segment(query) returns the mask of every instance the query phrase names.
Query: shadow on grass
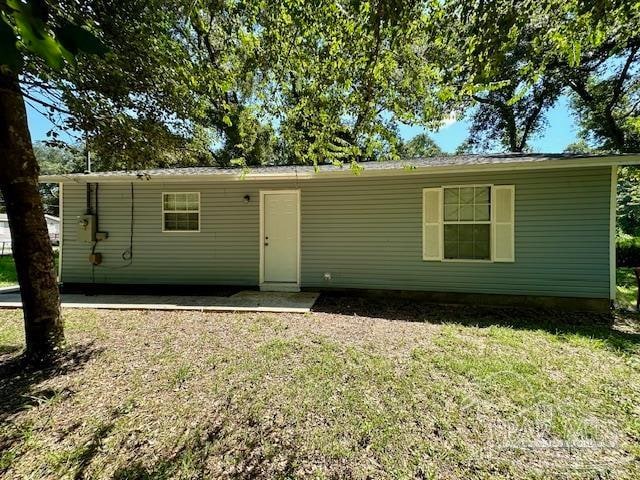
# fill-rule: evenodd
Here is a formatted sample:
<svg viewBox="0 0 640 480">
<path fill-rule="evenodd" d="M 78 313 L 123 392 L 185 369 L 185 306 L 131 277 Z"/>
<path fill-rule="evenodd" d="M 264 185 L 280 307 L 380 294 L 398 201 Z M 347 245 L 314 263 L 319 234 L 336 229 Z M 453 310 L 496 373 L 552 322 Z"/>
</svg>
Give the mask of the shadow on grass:
<svg viewBox="0 0 640 480">
<path fill-rule="evenodd" d="M 265 449 L 262 443 L 263 439 L 273 438 L 281 427 L 277 427 L 260 417 L 248 417 L 236 424 L 230 425 L 224 415 L 210 417 L 176 445 L 172 453 L 159 459 L 156 463 L 149 465 L 136 461 L 117 469 L 112 478 L 116 480 L 167 480 L 177 478 L 217 478 L 221 476 L 238 479 L 269 478 L 296 478 L 295 471 L 296 460 L 294 451 L 285 453 L 278 449 Z M 242 438 L 233 439 L 237 432 L 237 428 L 243 429 Z"/>
<path fill-rule="evenodd" d="M 434 324 L 457 324 L 482 328 L 493 326 L 501 326 L 524 330 L 544 330 L 555 335 L 572 334 L 602 340 L 608 349 L 629 353 L 640 353 L 640 315 L 632 312 L 619 312 L 604 314 L 523 308 L 455 305 L 444 305 L 391 297 L 372 297 L 333 293 L 323 293 L 313 307 L 313 311 L 334 314 L 369 317 L 395 321 L 423 322 Z M 618 328 L 623 323 L 624 329 Z"/>
<path fill-rule="evenodd" d="M 52 364 L 45 367 L 31 367 L 27 365 L 21 355 L 9 358 L 0 363 L 0 423 L 6 420 L 9 416 L 18 411 L 51 399 L 57 396 L 70 396 L 73 392 L 65 389 L 60 391 L 49 389 L 38 389 L 38 385 L 44 381 L 61 375 L 65 375 L 83 368 L 88 361 L 101 353 L 102 349 L 95 347 L 93 343 L 71 347 L 55 358 Z"/>
<path fill-rule="evenodd" d="M 3 355 L 15 353 L 21 350 L 22 348 L 21 346 L 17 345 L 0 345 L 0 355 Z"/>
<path fill-rule="evenodd" d="M 42 382 L 59 376 L 68 374 L 82 369 L 89 360 L 100 354 L 102 350 L 90 343 L 83 345 L 75 346 L 66 350 L 53 360 L 52 364 L 42 367 L 29 366 L 21 355 L 14 356 L 0 362 L 0 426 L 8 422 L 11 416 L 15 413 L 33 406 L 70 397 L 74 392 L 69 388 L 56 389 L 39 387 Z M 80 469 L 84 469 L 97 450 L 102 438 L 107 435 L 108 431 L 96 433 L 90 442 L 83 447 L 83 451 L 78 453 L 78 464 Z M 17 430 L 0 438 L 0 452 L 9 452 L 14 445 L 18 445 L 24 441 L 21 431 Z M 3 460 L 0 464 L 0 476 L 11 463 Z M 20 453 L 14 453 L 8 454 L 15 459 Z"/>
<path fill-rule="evenodd" d="M 117 418 L 121 416 L 122 412 L 114 410 L 109 421 L 101 424 L 93 431 L 89 440 L 85 443 L 77 450 L 73 451 L 69 458 L 72 462 L 74 466 L 73 479 L 79 479 L 90 478 L 85 476 L 86 470 L 95 456 L 99 453 L 102 447 L 104 439 L 112 432 L 115 426 Z"/>
<path fill-rule="evenodd" d="M 146 466 L 138 462 L 122 467 L 116 470 L 112 478 L 116 480 L 174 479 L 182 468 L 187 468 L 194 478 L 206 478 L 207 466 L 207 460 L 210 454 L 210 446 L 217 439 L 221 432 L 220 425 L 215 424 L 203 431 L 192 434 L 174 453 L 151 466 Z"/>
</svg>

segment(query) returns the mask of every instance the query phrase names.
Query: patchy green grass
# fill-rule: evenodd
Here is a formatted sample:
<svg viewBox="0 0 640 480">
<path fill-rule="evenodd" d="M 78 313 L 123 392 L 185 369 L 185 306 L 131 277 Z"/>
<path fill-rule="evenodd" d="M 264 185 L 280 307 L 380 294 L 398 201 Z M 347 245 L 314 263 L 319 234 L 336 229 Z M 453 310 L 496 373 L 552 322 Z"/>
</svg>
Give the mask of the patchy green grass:
<svg viewBox="0 0 640 480">
<path fill-rule="evenodd" d="M 17 275 L 14 261 L 12 255 L 5 255 L 0 257 L 0 287 L 4 287 L 16 285 L 18 284 Z M 58 254 L 57 249 L 54 253 L 54 259 L 57 270 L 58 260 Z"/>
<path fill-rule="evenodd" d="M 17 276 L 14 261 L 12 255 L 5 255 L 0 257 L 0 287 L 15 285 L 17 284 Z"/>
<path fill-rule="evenodd" d="M 633 269 L 629 268 L 617 268 L 617 294 L 616 299 L 619 306 L 623 308 L 635 308 L 637 300 L 638 285 Z"/>
<path fill-rule="evenodd" d="M 57 367 L 45 372 L 5 372 L 0 378 L 0 473 L 8 478 L 114 478 L 118 479 L 229 478 L 636 478 L 640 477 L 640 339 L 637 316 L 625 313 L 623 330 L 592 322 L 606 318 L 554 315 L 541 312 L 422 306 L 372 306 L 369 314 L 346 302 L 310 315 L 65 310 L 69 351 Z M 1 311 L 0 337 L 5 365 L 23 344 L 20 311 Z"/>
</svg>

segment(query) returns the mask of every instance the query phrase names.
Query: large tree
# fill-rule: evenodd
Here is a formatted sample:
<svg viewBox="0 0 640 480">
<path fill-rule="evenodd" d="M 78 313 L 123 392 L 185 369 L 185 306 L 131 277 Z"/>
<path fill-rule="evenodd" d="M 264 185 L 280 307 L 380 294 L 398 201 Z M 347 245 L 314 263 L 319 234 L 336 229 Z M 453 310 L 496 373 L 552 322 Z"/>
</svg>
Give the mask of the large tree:
<svg viewBox="0 0 640 480">
<path fill-rule="evenodd" d="M 487 150 L 497 144 L 501 149 L 511 152 L 523 152 L 529 149 L 531 140 L 545 128 L 546 124 L 545 114 L 558 98 L 563 87 L 551 76 L 543 76 L 537 81 L 530 84 L 523 82 L 517 73 L 510 68 L 505 68 L 505 73 L 511 71 L 510 77 L 498 88 L 477 93 L 471 96 L 476 105 L 472 110 L 468 145 L 474 149 Z"/>
<path fill-rule="evenodd" d="M 142 18 L 144 35 L 136 34 L 138 28 L 129 19 L 112 16 L 104 26 L 106 38 L 115 37 L 114 44 L 127 47 L 119 60 L 117 51 L 106 58 L 83 59 L 78 79 L 57 84 L 74 115 L 69 127 L 90 132 L 93 148 L 100 156 L 120 157 L 119 165 L 135 168 L 143 164 L 203 164 L 324 163 L 398 157 L 401 144 L 397 126 L 401 123 L 436 126 L 445 110 L 433 87 L 440 79 L 438 63 L 441 52 L 433 43 L 433 13 L 439 9 L 438 3 L 380 0 L 353 2 L 320 1 L 315 3 L 292 1 L 179 2 L 163 1 L 163 23 L 155 20 L 158 8 L 145 2 L 135 11 L 135 18 Z M 168 117 L 175 123 L 169 131 L 185 143 L 177 146 L 153 140 L 166 124 L 161 112 L 171 112 Z M 104 103 L 101 98 L 114 96 L 93 80 L 101 72 L 119 72 L 107 86 L 112 91 L 117 84 L 118 102 Z M 159 106 L 148 101 L 158 77 L 158 65 L 167 65 L 160 74 L 165 91 Z M 133 145 L 128 130 L 142 119 L 155 128 L 152 136 L 147 128 L 136 128 L 140 138 Z M 149 36 L 156 39 L 149 47 L 143 43 Z M 177 113 L 171 104 L 181 102 Z M 207 138 L 216 148 L 207 149 Z M 168 44 L 172 55 L 165 59 Z M 148 57 L 157 60 L 147 67 Z M 152 36 L 146 33 L 155 25 Z M 194 131 L 200 135 L 194 143 Z"/>
<path fill-rule="evenodd" d="M 259 96 L 264 111 L 276 120 L 282 161 L 289 163 L 320 163 L 397 158 L 401 144 L 398 129 L 400 122 L 422 125 L 437 125 L 443 115 L 433 87 L 441 76 L 436 64 L 441 51 L 432 43 L 434 13 L 440 9 L 437 1 L 377 0 L 349 2 L 322 1 L 316 2 L 285 1 L 281 2 L 257 2 L 258 11 L 254 12 L 261 34 L 258 40 L 263 54 L 257 62 L 263 87 Z"/>
<path fill-rule="evenodd" d="M 426 133 L 421 133 L 407 141 L 402 143 L 399 148 L 399 154 L 403 157 L 409 158 L 414 157 L 426 157 L 441 156 L 445 154 L 435 141 Z"/>
<path fill-rule="evenodd" d="M 25 324 L 26 354 L 30 360 L 39 361 L 50 355 L 61 346 L 64 339 L 62 321 L 60 314 L 58 289 L 53 256 L 44 215 L 44 210 L 38 187 L 38 166 L 32 149 L 24 103 L 17 75 L 5 69 L 0 74 L 0 149 L 4 160 L 0 175 L 0 189 L 3 196 L 11 230 L 12 248 L 22 300 Z"/>
<path fill-rule="evenodd" d="M 581 57 L 580 64 L 573 68 L 563 64 L 560 69 L 572 94 L 572 103 L 577 114 L 582 136 L 591 139 L 599 145 L 602 149 L 621 152 L 636 152 L 640 150 L 640 32 L 635 37 L 626 39 L 624 45 L 617 45 L 612 41 Z M 637 33 L 640 28 L 638 23 L 635 27 Z"/>
<path fill-rule="evenodd" d="M 514 152 L 526 151 L 532 138 L 545 127 L 545 112 L 552 106 L 562 91 L 563 86 L 554 75 L 545 74 L 532 77 L 529 60 L 536 55 L 538 30 L 536 17 L 518 16 L 519 2 L 503 2 L 502 16 L 512 19 L 518 27 L 514 30 L 493 32 L 497 35 L 506 35 L 500 45 L 501 51 L 484 51 L 482 46 L 477 44 L 478 38 L 484 39 L 483 29 L 479 28 L 487 19 L 481 14 L 486 8 L 484 4 L 463 3 L 454 1 L 445 5 L 448 14 L 441 19 L 442 27 L 446 32 L 447 57 L 445 61 L 446 71 L 444 88 L 454 88 L 459 94 L 455 98 L 462 103 L 456 109 L 463 111 L 470 120 L 470 130 L 464 149 L 471 151 L 482 151 L 498 149 Z M 488 60 L 478 62 L 478 55 Z"/>
<path fill-rule="evenodd" d="M 464 107 L 477 102 L 477 108 L 472 117 L 471 143 L 480 143 L 483 147 L 490 141 L 501 143 L 505 149 L 519 151 L 525 148 L 531 134 L 544 127 L 544 113 L 563 92 L 571 94 L 583 135 L 598 143 L 601 148 L 618 151 L 633 151 L 639 148 L 640 103 L 638 78 L 640 38 L 640 11 L 634 3 L 624 0 L 614 0 L 607 2 L 583 2 L 579 0 L 541 0 L 537 2 L 522 0 L 497 0 L 490 2 L 479 0 L 452 0 L 445 3 L 446 14 L 442 18 L 441 28 L 446 32 L 449 63 L 447 70 L 449 82 L 457 86 Z"/>
<path fill-rule="evenodd" d="M 78 25 L 78 18 L 59 11 L 51 11 L 43 1 L 22 2 L 17 0 L 0 1 L 0 35 L 1 41 L 0 72 L 0 149 L 4 163 L 0 173 L 0 190 L 3 196 L 11 230 L 13 252 L 23 305 L 26 345 L 25 356 L 32 361 L 41 361 L 48 358 L 60 348 L 64 340 L 62 320 L 60 314 L 59 297 L 52 250 L 44 217 L 44 210 L 38 187 L 39 169 L 31 143 L 24 101 L 26 95 L 20 84 L 19 73 L 27 71 L 56 71 L 66 62 L 73 62 L 74 56 L 81 51 L 97 53 L 103 49 L 95 36 Z"/>
<path fill-rule="evenodd" d="M 48 80 L 45 89 L 56 94 L 51 103 L 62 103 L 69 112 L 63 127 L 87 134 L 91 148 L 108 168 L 205 164 L 323 163 L 397 157 L 400 144 L 398 123 L 437 125 L 442 115 L 433 87 L 439 79 L 438 58 L 441 52 L 430 40 L 434 34 L 432 16 L 439 8 L 437 2 L 376 0 L 352 2 L 321 1 L 317 2 L 247 0 L 222 2 L 175 0 L 130 1 L 126 10 L 114 7 L 114 1 L 89 0 L 92 15 L 99 17 L 104 40 L 113 52 L 104 58 L 82 57 L 78 67 Z M 34 90 L 44 85 L 39 77 L 24 79 Z"/>
<path fill-rule="evenodd" d="M 189 41 L 181 32 L 189 26 L 189 9 L 194 2 L 175 0 L 132 0 L 125 2 L 110 0 L 91 0 L 80 2 L 65 0 L 59 4 L 67 11 L 85 13 L 100 24 L 101 40 L 111 49 L 106 56 L 79 56 L 74 65 L 66 63 L 54 74 L 37 70 L 26 70 L 21 79 L 24 86 L 59 127 L 67 132 L 77 132 L 97 160 L 93 165 L 99 169 L 133 169 L 158 166 L 209 164 L 212 160 L 211 144 L 214 140 L 201 121 L 210 103 L 208 99 L 210 91 L 200 92 L 193 87 L 204 83 L 205 72 L 199 71 L 198 58 L 190 56 Z M 223 74 L 208 79 L 211 89 L 217 87 Z"/>
</svg>

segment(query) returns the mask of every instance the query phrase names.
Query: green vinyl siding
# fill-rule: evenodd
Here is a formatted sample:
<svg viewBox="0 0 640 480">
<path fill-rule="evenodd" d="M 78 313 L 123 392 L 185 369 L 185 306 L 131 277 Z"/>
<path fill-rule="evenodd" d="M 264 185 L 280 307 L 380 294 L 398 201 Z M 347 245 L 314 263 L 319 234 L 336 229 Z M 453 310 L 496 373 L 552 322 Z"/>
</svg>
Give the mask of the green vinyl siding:
<svg viewBox="0 0 640 480">
<path fill-rule="evenodd" d="M 610 167 L 589 168 L 431 175 L 408 172 L 404 175 L 383 177 L 352 176 L 291 181 L 243 180 L 227 182 L 134 183 L 135 207 L 133 261 L 123 260 L 122 255 L 129 245 L 130 211 L 130 185 L 102 183 L 99 189 L 99 228 L 109 233 L 109 239 L 97 244 L 96 251 L 103 254 L 103 264 L 92 269 L 87 259 L 92 245 L 76 242 L 76 217 L 85 212 L 85 185 L 65 183 L 62 280 L 70 282 L 125 283 L 163 283 L 257 285 L 259 274 L 259 190 L 300 188 L 301 192 L 301 287 L 364 288 L 602 298 L 609 297 L 609 233 Z M 422 260 L 422 188 L 465 184 L 515 185 L 515 263 L 431 262 Z M 162 232 L 162 192 L 201 192 L 201 232 Z M 324 280 L 324 273 L 331 273 L 331 281 Z M 247 204 L 243 197 L 248 194 L 252 198 Z"/>
</svg>

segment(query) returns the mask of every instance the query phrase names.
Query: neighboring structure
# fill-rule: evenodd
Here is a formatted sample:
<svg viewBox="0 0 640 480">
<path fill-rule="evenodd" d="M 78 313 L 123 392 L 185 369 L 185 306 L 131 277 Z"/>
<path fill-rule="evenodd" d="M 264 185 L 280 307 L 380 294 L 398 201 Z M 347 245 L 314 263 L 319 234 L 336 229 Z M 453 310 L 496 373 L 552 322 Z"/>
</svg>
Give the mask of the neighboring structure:
<svg viewBox="0 0 640 480">
<path fill-rule="evenodd" d="M 58 245 L 60 241 L 60 218 L 45 213 L 45 217 L 49 234 L 52 244 Z"/>
<path fill-rule="evenodd" d="M 6 213 L 0 213 L 0 244 L 2 244 L 2 251 L 5 253 L 11 253 L 11 237 L 8 218 Z M 51 215 L 45 214 L 45 217 L 47 224 L 49 234 L 52 244 L 58 245 L 60 238 L 60 218 Z"/>
<path fill-rule="evenodd" d="M 616 165 L 640 163 L 640 156 L 513 155 L 443 157 L 363 164 L 364 170 L 357 176 L 347 167 L 261 167 L 244 174 L 238 169 L 197 168 L 44 176 L 41 181 L 61 183 L 61 216 L 63 220 L 60 280 L 66 284 L 158 284 L 258 286 L 270 290 L 320 289 L 325 288 L 428 292 L 435 300 L 516 303 L 544 300 L 548 304 L 606 309 L 615 295 L 615 217 Z"/>
<path fill-rule="evenodd" d="M 0 255 L 10 254 L 12 250 L 11 249 L 11 238 L 8 219 L 6 214 L 0 213 Z"/>
</svg>

